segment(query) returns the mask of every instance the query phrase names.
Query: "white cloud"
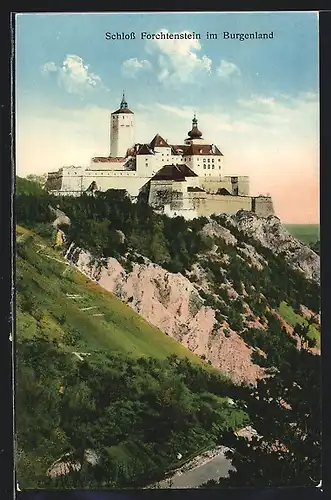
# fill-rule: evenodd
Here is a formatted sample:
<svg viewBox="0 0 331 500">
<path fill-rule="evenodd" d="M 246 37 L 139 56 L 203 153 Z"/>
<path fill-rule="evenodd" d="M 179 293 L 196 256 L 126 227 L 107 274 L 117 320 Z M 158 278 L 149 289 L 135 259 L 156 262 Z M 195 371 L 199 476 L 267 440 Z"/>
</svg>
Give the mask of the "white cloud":
<svg viewBox="0 0 331 500">
<path fill-rule="evenodd" d="M 146 52 L 158 54 L 157 62 L 159 70 L 158 76 L 158 80 L 165 84 L 192 83 L 196 83 L 198 77 L 205 74 L 211 73 L 212 60 L 204 54 L 200 58 L 196 52 L 201 50 L 201 45 L 198 39 L 156 39 L 146 42 Z M 161 29 L 158 33 L 168 33 L 168 29 Z M 186 30 L 180 33 L 184 34 L 192 33 Z"/>
<path fill-rule="evenodd" d="M 169 113 L 175 114 L 176 115 L 182 118 L 188 119 L 188 120 L 192 119 L 193 113 L 192 108 L 187 106 L 178 107 L 160 103 L 156 103 L 157 106 L 161 109 Z"/>
<path fill-rule="evenodd" d="M 58 68 L 54 62 L 46 62 L 42 67 L 42 72 L 45 73 L 52 72 L 56 72 Z"/>
<path fill-rule="evenodd" d="M 131 58 L 127 60 L 125 60 L 122 64 L 122 72 L 124 76 L 135 78 L 139 72 L 145 70 L 149 70 L 152 68 L 151 63 L 147 60 L 139 60 L 136 58 Z"/>
<path fill-rule="evenodd" d="M 241 73 L 239 68 L 233 63 L 225 60 L 221 60 L 220 66 L 216 69 L 216 72 L 218 76 L 222 79 L 227 80 L 235 76 L 240 76 Z"/>
<path fill-rule="evenodd" d="M 82 58 L 76 55 L 67 55 L 61 66 L 57 66 L 54 62 L 48 62 L 42 66 L 42 73 L 56 73 L 58 84 L 64 88 L 67 92 L 72 93 L 81 94 L 87 91 L 98 87 L 102 85 L 101 78 L 97 75 L 89 71 L 89 65 L 85 64 Z"/>
<path fill-rule="evenodd" d="M 239 99 L 237 103 L 242 116 L 250 122 L 258 125 L 262 128 L 267 125 L 272 126 L 271 132 L 275 134 L 283 134 L 286 129 L 289 133 L 296 134 L 296 128 L 300 129 L 303 133 L 304 130 L 309 131 L 313 126 L 318 131 L 318 115 L 319 107 L 317 94 L 312 92 L 299 93 L 296 97 L 283 94 L 277 97 L 269 96 L 254 95 L 249 99 Z"/>
</svg>

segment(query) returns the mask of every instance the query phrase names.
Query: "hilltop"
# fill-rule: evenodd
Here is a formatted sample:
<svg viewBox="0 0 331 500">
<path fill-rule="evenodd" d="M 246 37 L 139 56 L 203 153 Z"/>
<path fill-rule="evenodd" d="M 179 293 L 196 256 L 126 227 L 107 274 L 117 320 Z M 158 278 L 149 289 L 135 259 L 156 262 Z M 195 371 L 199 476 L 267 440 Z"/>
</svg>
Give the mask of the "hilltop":
<svg viewBox="0 0 331 500">
<path fill-rule="evenodd" d="M 99 429 L 107 428 L 105 416 L 110 411 L 129 418 L 110 451 L 105 437 L 95 438 L 96 426 L 89 426 L 85 434 L 95 436 L 84 447 L 101 450 L 104 461 L 100 481 L 91 470 L 88 484 L 136 485 L 161 478 L 168 469 L 181 465 L 174 458 L 180 441 L 186 459 L 205 447 L 229 442 L 234 449 L 239 438 L 231 440 L 236 430 L 249 422 L 269 440 L 271 457 L 275 456 L 274 441 L 285 437 L 282 425 L 269 437 L 267 427 L 269 411 L 266 388 L 271 384 L 276 394 L 284 384 L 290 388 L 288 402 L 294 395 L 306 403 L 318 426 L 318 360 L 320 336 L 319 311 L 319 256 L 310 248 L 292 236 L 275 216 L 263 218 L 242 210 L 233 216 L 221 215 L 187 221 L 179 217 L 172 219 L 156 214 L 143 203 L 132 204 L 124 193 L 109 191 L 96 197 L 56 198 L 44 193 L 40 195 L 17 193 L 17 222 L 21 224 L 18 249 L 18 299 L 22 362 L 28 372 L 35 370 L 34 353 L 39 349 L 52 351 L 53 359 L 66 355 L 65 367 L 72 378 L 66 379 L 70 386 L 77 376 L 87 387 L 78 386 L 78 393 L 84 395 L 84 412 L 95 417 Z M 103 379 L 109 362 L 115 366 L 127 366 L 128 381 L 141 387 L 134 396 L 125 381 L 121 394 L 126 394 L 125 410 L 112 402 L 105 409 L 93 395 L 95 384 L 105 390 Z M 63 420 L 62 403 L 57 402 L 58 433 L 62 436 L 48 462 L 67 449 L 77 453 L 73 429 Z M 53 249 L 57 230 L 51 223 L 60 210 L 67 216 L 67 224 L 60 226 L 66 237 L 65 243 Z M 134 415 L 137 396 L 146 395 L 144 410 L 137 421 Z M 128 421 L 136 422 L 131 431 L 140 427 L 143 433 L 135 444 L 128 427 Z M 253 391 L 262 391 L 265 405 L 257 411 Z M 117 475 L 108 478 L 103 475 L 110 458 Z M 80 414 L 78 401 L 69 397 L 70 414 Z M 300 465 L 292 478 L 294 482 L 307 480 Z M 159 442 L 155 428 L 165 428 L 168 441 Z M 310 379 L 310 386 L 317 386 L 313 400 L 301 374 Z M 145 454 L 161 457 L 155 471 Z M 84 476 L 77 473 L 69 476 L 79 486 Z M 40 468 L 37 482 L 44 485 L 45 468 Z M 296 446 L 297 435 L 291 433 L 287 446 Z M 234 397 L 237 405 L 230 410 L 226 397 Z M 74 352 L 95 352 L 95 357 L 82 355 L 83 361 Z M 63 377 L 62 360 L 60 364 L 54 380 Z M 37 331 L 39 336 L 38 345 L 29 343 Z M 273 408 L 275 423 L 282 407 Z M 170 415 L 176 427 L 169 427 L 165 422 Z M 320 464 L 317 457 L 311 464 L 316 472 Z M 26 446 L 32 436 L 27 432 L 22 447 Z M 176 388 L 170 398 L 169 379 Z M 291 388 L 296 379 L 300 389 L 293 392 Z M 291 417 L 301 424 L 301 413 Z M 141 360 L 149 359 L 141 373 Z M 283 476 L 275 476 L 275 485 L 281 482 Z M 158 393 L 156 407 L 151 393 Z M 42 446 L 33 456 L 44 454 Z M 317 452 L 304 449 L 305 456 Z M 237 470 L 247 466 L 236 463 Z M 138 382 L 142 376 L 148 385 Z M 80 450 L 81 464 L 85 450 Z M 280 391 L 282 402 L 287 397 Z M 113 427 L 108 436 L 116 433 Z M 83 420 L 81 429 L 87 428 Z"/>
</svg>

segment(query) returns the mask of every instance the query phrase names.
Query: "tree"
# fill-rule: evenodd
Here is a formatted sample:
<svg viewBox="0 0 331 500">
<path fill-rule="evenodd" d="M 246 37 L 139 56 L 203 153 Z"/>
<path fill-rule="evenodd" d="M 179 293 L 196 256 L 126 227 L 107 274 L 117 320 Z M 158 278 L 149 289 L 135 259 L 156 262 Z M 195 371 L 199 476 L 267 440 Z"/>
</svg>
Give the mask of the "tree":
<svg viewBox="0 0 331 500">
<path fill-rule="evenodd" d="M 320 378 L 320 357 L 312 354 L 305 350 L 297 350 L 295 358 L 289 368 L 283 368 L 281 372 L 274 376 L 259 381 L 256 387 L 243 387 L 241 396 L 246 404 L 252 427 L 257 431 L 258 437 L 253 437 L 251 441 L 244 438 L 237 438 L 232 432 L 222 436 L 222 443 L 233 449 L 228 454 L 236 471 L 230 471 L 229 477 L 220 479 L 218 483 L 212 482 L 206 483 L 205 487 L 244 486 L 264 487 L 269 486 L 313 486 L 321 477 L 321 401 Z"/>
</svg>

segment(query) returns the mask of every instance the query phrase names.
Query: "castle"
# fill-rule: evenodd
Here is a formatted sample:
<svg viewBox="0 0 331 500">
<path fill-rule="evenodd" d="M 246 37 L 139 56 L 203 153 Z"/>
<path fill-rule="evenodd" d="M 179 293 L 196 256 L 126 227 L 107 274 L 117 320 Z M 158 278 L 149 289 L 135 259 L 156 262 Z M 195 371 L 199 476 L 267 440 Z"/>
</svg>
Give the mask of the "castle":
<svg viewBox="0 0 331 500">
<path fill-rule="evenodd" d="M 65 195 L 78 196 L 85 192 L 90 194 L 111 189 L 126 190 L 134 202 L 140 195 L 144 195 L 147 202 L 158 212 L 173 216 L 181 215 L 187 219 L 219 213 L 233 214 L 242 209 L 254 212 L 264 217 L 274 213 L 272 199 L 268 196 L 249 196 L 249 176 L 223 176 L 223 155 L 217 146 L 203 139 L 196 116 L 192 119 L 192 128 L 183 144 L 170 144 L 158 134 L 148 143 L 135 143 L 135 128 L 134 113 L 129 109 L 124 94 L 119 108 L 110 115 L 110 154 L 106 157 L 93 157 L 87 167 L 75 166 L 66 166 L 48 174 L 45 186 L 47 191 L 55 195 Z"/>
</svg>

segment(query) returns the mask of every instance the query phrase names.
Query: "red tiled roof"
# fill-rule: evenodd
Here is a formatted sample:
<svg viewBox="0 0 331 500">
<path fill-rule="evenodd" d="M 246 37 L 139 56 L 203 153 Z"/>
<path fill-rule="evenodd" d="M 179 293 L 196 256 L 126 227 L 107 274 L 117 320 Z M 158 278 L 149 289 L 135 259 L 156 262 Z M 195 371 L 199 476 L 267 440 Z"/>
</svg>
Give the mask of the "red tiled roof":
<svg viewBox="0 0 331 500">
<path fill-rule="evenodd" d="M 187 145 L 183 144 L 185 145 L 171 145 L 171 148 L 175 151 L 176 151 L 177 154 L 180 154 L 179 151 L 184 152 L 187 147 Z"/>
<path fill-rule="evenodd" d="M 184 164 L 175 164 L 177 165 L 171 164 L 173 165 L 165 165 L 153 176 L 151 180 L 171 180 L 184 181 L 186 177 L 197 177 L 197 174 L 186 165 Z"/>
<path fill-rule="evenodd" d="M 154 154 L 149 145 L 147 144 L 141 144 L 143 145 L 139 145 L 138 151 L 136 151 L 136 155 L 150 155 Z"/>
<path fill-rule="evenodd" d="M 182 155 L 184 156 L 203 155 L 222 156 L 224 156 L 223 155 L 217 147 L 217 146 L 213 145 L 203 144 L 191 144 L 187 146 L 186 145 Z M 212 147 L 214 147 L 214 151 L 213 153 Z"/>
<path fill-rule="evenodd" d="M 231 195 L 231 194 L 228 190 L 224 188 L 219 188 L 221 189 L 218 189 L 216 194 L 221 195 Z"/>
<path fill-rule="evenodd" d="M 112 115 L 117 114 L 135 114 L 128 108 L 119 108 L 119 109 L 115 111 L 112 113 L 111 113 Z"/>
<path fill-rule="evenodd" d="M 170 147 L 168 143 L 158 134 L 156 134 L 149 145 L 154 151 L 155 146 L 156 147 Z"/>
<path fill-rule="evenodd" d="M 178 155 L 182 154 L 176 149 L 176 146 L 170 145 L 171 150 L 171 154 L 174 155 Z"/>
</svg>

